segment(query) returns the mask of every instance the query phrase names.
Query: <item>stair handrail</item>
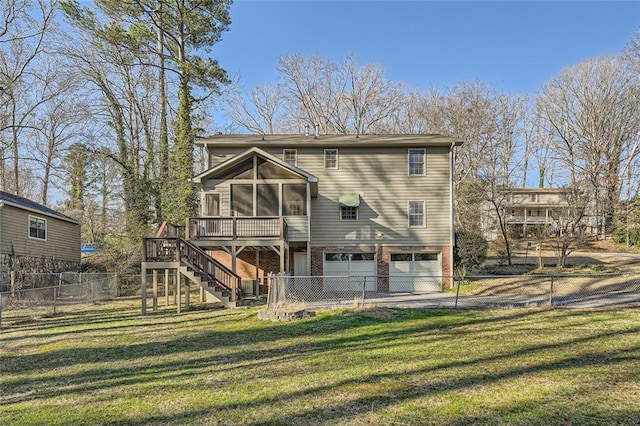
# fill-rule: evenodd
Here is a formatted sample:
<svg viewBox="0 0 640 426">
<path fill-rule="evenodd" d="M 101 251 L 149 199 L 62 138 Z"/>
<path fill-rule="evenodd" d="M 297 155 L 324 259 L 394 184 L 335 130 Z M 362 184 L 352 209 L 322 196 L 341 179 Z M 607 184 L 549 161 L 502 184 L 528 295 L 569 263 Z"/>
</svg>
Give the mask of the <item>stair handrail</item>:
<svg viewBox="0 0 640 426">
<path fill-rule="evenodd" d="M 184 226 L 177 225 L 165 220 L 163 221 L 156 234 L 156 238 L 180 237 L 182 237 L 181 233 L 184 234 Z"/>
<path fill-rule="evenodd" d="M 240 285 L 241 277 L 212 257 L 199 247 L 184 238 L 177 237 L 179 262 L 184 262 L 183 257 L 186 258 L 186 263 L 193 268 L 204 274 L 207 281 L 213 281 L 218 285 L 230 291 L 231 295 L 231 301 L 236 301 Z M 187 248 L 198 255 L 199 259 L 195 261 L 191 259 L 185 248 Z M 221 279 L 223 277 L 218 277 L 216 271 L 222 271 L 226 282 Z"/>
</svg>

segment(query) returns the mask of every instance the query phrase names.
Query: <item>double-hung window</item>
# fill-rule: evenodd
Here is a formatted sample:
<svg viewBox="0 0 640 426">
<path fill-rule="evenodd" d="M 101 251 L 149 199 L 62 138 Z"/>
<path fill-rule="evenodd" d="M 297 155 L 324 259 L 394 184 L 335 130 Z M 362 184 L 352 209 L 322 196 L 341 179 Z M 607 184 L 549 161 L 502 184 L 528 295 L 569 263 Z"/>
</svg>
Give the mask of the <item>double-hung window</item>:
<svg viewBox="0 0 640 426">
<path fill-rule="evenodd" d="M 425 227 L 426 223 L 425 218 L 425 203 L 422 199 L 418 201 L 408 201 L 408 228 L 414 228 Z"/>
<path fill-rule="evenodd" d="M 426 152 L 425 149 L 408 149 L 408 172 L 409 176 L 424 176 L 426 168 L 425 165 Z"/>
<path fill-rule="evenodd" d="M 336 149 L 325 149 L 324 152 L 324 168 L 327 169 L 338 169 L 338 150 Z"/>
<path fill-rule="evenodd" d="M 33 216 L 29 216 L 29 238 L 34 239 L 43 240 L 47 240 L 47 223 L 46 219 L 41 218 Z"/>
<path fill-rule="evenodd" d="M 295 149 L 284 149 L 283 152 L 283 159 L 284 161 L 297 167 L 297 150 Z"/>
</svg>

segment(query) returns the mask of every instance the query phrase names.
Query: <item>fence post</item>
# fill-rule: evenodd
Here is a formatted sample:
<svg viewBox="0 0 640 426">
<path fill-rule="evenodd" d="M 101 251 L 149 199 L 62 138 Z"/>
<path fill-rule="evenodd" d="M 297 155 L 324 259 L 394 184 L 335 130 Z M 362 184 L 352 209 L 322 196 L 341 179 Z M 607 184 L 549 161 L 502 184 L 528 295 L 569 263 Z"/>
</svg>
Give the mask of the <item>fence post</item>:
<svg viewBox="0 0 640 426">
<path fill-rule="evenodd" d="M 460 287 L 462 281 L 461 277 L 458 277 L 457 283 L 458 281 L 456 292 L 456 294 L 454 308 L 457 309 Z M 453 279 L 455 284 L 455 276 L 452 276 Z"/>
<path fill-rule="evenodd" d="M 553 307 L 553 301 L 554 283 L 554 276 L 551 276 L 550 286 L 549 303 L 550 306 Z"/>
<path fill-rule="evenodd" d="M 363 308 L 364 310 L 365 296 L 366 284 L 367 276 L 364 276 L 363 284 L 362 289 L 362 293 L 361 308 Z"/>
<path fill-rule="evenodd" d="M 57 291 L 58 287 L 53 287 L 53 314 L 56 315 L 57 313 L 57 308 L 56 304 L 57 300 Z"/>
<path fill-rule="evenodd" d="M 271 279 L 271 274 L 270 272 L 266 279 L 267 281 L 267 310 L 270 309 L 271 305 L 271 301 L 272 293 L 273 282 Z"/>
<path fill-rule="evenodd" d="M 0 330 L 2 327 L 2 292 L 0 292 Z"/>
</svg>

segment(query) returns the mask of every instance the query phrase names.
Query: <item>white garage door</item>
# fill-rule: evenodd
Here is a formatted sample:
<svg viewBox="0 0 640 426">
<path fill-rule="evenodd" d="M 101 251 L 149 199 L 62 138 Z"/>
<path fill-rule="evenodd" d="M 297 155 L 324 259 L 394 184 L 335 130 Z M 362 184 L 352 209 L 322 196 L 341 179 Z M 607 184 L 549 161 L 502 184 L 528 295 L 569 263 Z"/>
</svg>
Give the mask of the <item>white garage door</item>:
<svg viewBox="0 0 640 426">
<path fill-rule="evenodd" d="M 442 290 L 442 286 L 441 267 L 438 253 L 392 253 L 390 256 L 389 273 L 390 277 L 389 288 L 391 292 L 438 292 Z"/>
<path fill-rule="evenodd" d="M 323 275 L 324 275 L 323 284 L 323 291 L 362 291 L 363 285 L 366 291 L 375 291 L 377 287 L 376 280 L 376 262 L 374 253 L 355 253 L 333 252 L 324 254 Z"/>
</svg>

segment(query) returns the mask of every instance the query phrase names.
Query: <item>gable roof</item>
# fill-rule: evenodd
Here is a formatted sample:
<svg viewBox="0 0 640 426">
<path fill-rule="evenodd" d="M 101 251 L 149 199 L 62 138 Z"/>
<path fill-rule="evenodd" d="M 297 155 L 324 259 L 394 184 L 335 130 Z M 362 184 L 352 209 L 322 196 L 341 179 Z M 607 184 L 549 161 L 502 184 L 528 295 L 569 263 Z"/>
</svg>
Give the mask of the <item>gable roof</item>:
<svg viewBox="0 0 640 426">
<path fill-rule="evenodd" d="M 317 194 L 317 188 L 318 178 L 315 176 L 307 172 L 256 147 L 253 147 L 239 154 L 238 154 L 208 170 L 203 172 L 192 179 L 192 182 L 201 183 L 203 179 L 206 179 L 221 172 L 229 170 L 250 157 L 257 155 L 262 157 L 274 163 L 283 168 L 304 178 L 311 184 L 313 195 Z"/>
<path fill-rule="evenodd" d="M 35 213 L 52 217 L 76 224 L 80 223 L 77 220 L 56 211 L 43 205 L 29 199 L 5 192 L 0 191 L 0 208 L 4 205 L 8 205 Z"/>
</svg>

